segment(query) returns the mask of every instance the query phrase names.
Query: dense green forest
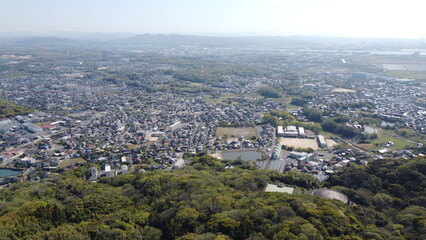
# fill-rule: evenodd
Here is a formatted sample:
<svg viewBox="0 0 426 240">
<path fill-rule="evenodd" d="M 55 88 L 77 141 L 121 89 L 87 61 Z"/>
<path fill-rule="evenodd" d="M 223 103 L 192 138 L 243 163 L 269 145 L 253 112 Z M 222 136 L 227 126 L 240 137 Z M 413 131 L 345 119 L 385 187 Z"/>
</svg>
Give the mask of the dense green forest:
<svg viewBox="0 0 426 240">
<path fill-rule="evenodd" d="M 341 136 L 351 138 L 356 137 L 359 133 L 359 132 L 356 128 L 349 126 L 348 127 L 345 123 L 349 121 L 349 119 L 347 116 L 337 115 L 337 116 L 330 119 L 325 119 L 324 121 L 323 113 L 321 110 L 310 108 L 305 107 L 302 111 L 304 116 L 306 116 L 308 120 L 315 122 L 321 123 L 321 128 L 326 131 L 341 135 Z"/>
<path fill-rule="evenodd" d="M 301 106 L 302 107 L 304 106 L 309 102 L 303 98 L 299 97 L 294 97 L 296 98 L 292 98 L 290 104 L 297 106 Z"/>
<path fill-rule="evenodd" d="M 15 104 L 4 99 L 0 99 L 0 118 L 5 118 L 12 117 L 18 115 L 25 115 L 31 113 L 31 110 L 28 108 L 18 105 Z"/>
<path fill-rule="evenodd" d="M 323 130 L 338 134 L 339 134 L 344 137 L 352 138 L 357 136 L 359 133 L 359 132 L 356 128 L 345 125 L 347 124 L 336 123 L 335 121 L 327 119 L 321 123 L 321 126 Z M 342 119 L 335 119 L 339 121 Z"/>
<path fill-rule="evenodd" d="M 271 87 L 262 87 L 258 89 L 258 93 L 262 96 L 268 98 L 277 98 L 281 97 L 280 93 L 275 88 Z"/>
<path fill-rule="evenodd" d="M 23 182 L 14 184 L 9 188 L 0 191 L 0 239 L 208 239 L 426 239 L 425 179 L 426 169 L 426 159 L 376 161 L 367 166 L 349 166 L 325 183 L 319 183 L 313 176 L 293 172 L 281 174 L 272 171 L 258 170 L 248 163 L 239 161 L 233 162 L 236 168 L 225 170 L 224 166 L 231 162 L 221 162 L 205 155 L 196 159 L 191 165 L 181 170 L 169 171 L 159 170 L 143 173 L 137 173 L 102 179 L 97 183 L 81 180 L 88 170 L 84 167 L 35 183 Z M 349 206 L 340 201 L 317 198 L 303 193 L 310 189 L 318 188 L 321 184 L 338 189 L 348 194 L 355 205 Z M 266 183 L 281 182 L 296 186 L 298 194 L 264 193 Z"/>
<path fill-rule="evenodd" d="M 312 108 L 303 108 L 302 113 L 306 116 L 308 120 L 316 122 L 322 122 L 323 120 L 323 114 L 321 110 Z"/>
<path fill-rule="evenodd" d="M 264 115 L 262 119 L 263 123 L 268 123 L 275 127 L 279 126 L 283 126 L 294 125 L 299 127 L 303 127 L 306 129 L 312 130 L 314 132 L 318 134 L 319 133 L 321 129 L 319 124 L 313 124 L 306 122 L 302 122 L 298 121 L 295 117 L 288 112 L 284 111 L 271 111 L 271 112 Z"/>
</svg>

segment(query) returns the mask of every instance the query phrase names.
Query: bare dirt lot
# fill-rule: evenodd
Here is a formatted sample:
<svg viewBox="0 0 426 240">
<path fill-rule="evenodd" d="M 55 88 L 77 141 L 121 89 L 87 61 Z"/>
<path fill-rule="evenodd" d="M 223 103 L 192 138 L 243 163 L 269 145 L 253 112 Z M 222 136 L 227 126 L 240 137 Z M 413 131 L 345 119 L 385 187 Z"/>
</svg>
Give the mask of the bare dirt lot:
<svg viewBox="0 0 426 240">
<path fill-rule="evenodd" d="M 222 136 L 226 135 L 229 137 L 233 137 L 231 136 L 237 137 L 244 136 L 244 138 L 248 139 L 252 137 L 257 135 L 256 128 L 252 127 L 244 127 L 240 128 L 228 127 L 218 127 L 216 131 L 216 136 Z"/>
<path fill-rule="evenodd" d="M 331 91 L 333 92 L 344 93 L 356 93 L 356 91 L 351 89 L 339 88 L 335 88 Z"/>
<path fill-rule="evenodd" d="M 315 150 L 319 150 L 320 149 L 319 147 L 316 139 L 310 139 L 292 138 L 280 138 L 280 144 L 297 148 L 311 148 Z M 330 148 L 337 144 L 334 140 L 328 139 L 326 139 L 326 140 L 328 147 L 329 148 Z"/>
<path fill-rule="evenodd" d="M 330 139 L 326 139 L 327 144 L 328 148 L 332 148 L 333 146 L 337 145 L 337 142 L 333 141 L 335 140 Z"/>
<path fill-rule="evenodd" d="M 297 148 L 311 148 L 315 150 L 318 150 L 319 148 L 316 139 L 310 139 L 292 138 L 280 138 L 280 144 Z"/>
</svg>

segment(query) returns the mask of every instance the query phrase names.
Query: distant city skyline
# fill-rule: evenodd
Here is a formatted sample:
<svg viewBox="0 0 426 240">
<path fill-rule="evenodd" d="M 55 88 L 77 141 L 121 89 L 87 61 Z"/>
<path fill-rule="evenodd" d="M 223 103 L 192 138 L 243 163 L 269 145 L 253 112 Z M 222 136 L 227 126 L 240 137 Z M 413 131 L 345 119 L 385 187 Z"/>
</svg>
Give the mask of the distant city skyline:
<svg viewBox="0 0 426 240">
<path fill-rule="evenodd" d="M 149 33 L 212 35 L 231 35 L 235 36 L 264 35 L 299 35 L 345 37 L 411 38 L 415 39 L 424 38 L 426 31 L 424 10 L 426 6 L 426 2 L 419 0 L 376 0 L 372 1 L 364 0 L 349 0 L 345 1 L 331 0 L 223 0 L 160 0 L 154 1 L 138 0 L 75 0 L 71 1 L 59 0 L 1 0 L 0 5 L 0 32 L 42 32 L 61 31 L 100 32 L 104 33 L 125 32 L 138 34 Z"/>
</svg>

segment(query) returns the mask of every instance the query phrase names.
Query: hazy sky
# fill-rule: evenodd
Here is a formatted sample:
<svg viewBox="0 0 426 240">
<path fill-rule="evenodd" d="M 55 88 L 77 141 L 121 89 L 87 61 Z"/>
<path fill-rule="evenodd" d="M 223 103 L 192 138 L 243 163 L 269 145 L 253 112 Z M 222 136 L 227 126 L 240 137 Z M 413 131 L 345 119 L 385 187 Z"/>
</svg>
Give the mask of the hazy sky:
<svg viewBox="0 0 426 240">
<path fill-rule="evenodd" d="M 426 33 L 426 0 L 420 0 L 0 0 L 0 32 L 30 31 L 45 32 L 58 30 L 67 31 L 100 32 L 166 33 L 217 34 L 256 35 L 311 35 L 334 36 L 419 38 Z"/>
</svg>

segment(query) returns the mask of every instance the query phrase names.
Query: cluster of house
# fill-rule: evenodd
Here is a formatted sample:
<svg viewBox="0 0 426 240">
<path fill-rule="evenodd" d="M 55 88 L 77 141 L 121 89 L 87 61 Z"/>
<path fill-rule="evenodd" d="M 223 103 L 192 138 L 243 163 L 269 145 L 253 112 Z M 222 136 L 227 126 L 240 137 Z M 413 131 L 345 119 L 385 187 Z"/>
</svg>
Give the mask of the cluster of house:
<svg viewBox="0 0 426 240">
<path fill-rule="evenodd" d="M 365 160 L 366 156 L 362 153 L 353 150 L 349 148 L 341 148 L 324 154 L 324 152 L 311 153 L 299 152 L 291 152 L 289 157 L 298 161 L 293 163 L 289 166 L 296 168 L 300 171 L 307 173 L 311 173 L 320 180 L 324 180 L 328 178 L 329 175 L 334 173 L 337 170 L 345 166 L 350 162 L 354 164 L 365 165 L 369 162 Z"/>
<path fill-rule="evenodd" d="M 121 174 L 125 174 L 129 172 L 129 168 L 128 165 L 121 165 L 121 167 L 113 170 L 109 164 L 105 164 L 100 171 L 97 167 L 92 167 L 89 169 L 90 173 L 90 176 L 88 176 L 88 180 L 92 181 L 96 181 L 98 178 L 103 177 L 110 177 L 115 176 Z"/>
<path fill-rule="evenodd" d="M 309 107 L 320 109 L 326 111 L 335 110 L 336 105 L 346 104 L 352 107 L 341 109 L 339 110 L 348 116 L 355 122 L 359 117 L 359 111 L 369 112 L 374 117 L 381 119 L 385 122 L 396 122 L 403 126 L 412 128 L 421 133 L 426 133 L 426 105 L 424 101 L 426 97 L 426 84 L 419 84 L 414 81 L 399 81 L 393 78 L 387 78 L 377 75 L 368 75 L 368 77 L 358 77 L 352 74 L 334 74 L 333 78 L 347 83 L 346 87 L 351 89 L 346 89 L 333 91 L 333 88 L 324 88 L 330 81 L 326 78 L 315 79 L 315 84 L 304 83 L 305 90 L 315 93 L 308 104 Z M 370 107 L 363 103 L 371 103 Z"/>
<path fill-rule="evenodd" d="M 231 125 L 235 124 L 252 125 L 260 123 L 264 112 L 283 107 L 268 99 L 260 102 L 252 98 L 237 97 L 238 104 L 228 105 L 222 105 L 206 102 L 200 96 L 184 97 L 177 94 L 151 94 L 139 96 L 140 92 L 129 89 L 121 91 L 128 93 L 123 95 L 112 94 L 108 95 L 88 96 L 84 94 L 72 96 L 77 98 L 85 99 L 87 104 L 75 111 L 66 107 L 60 109 L 63 111 L 68 109 L 65 115 L 61 112 L 48 112 L 38 111 L 26 116 L 19 116 L 3 121 L 0 146 L 4 147 L 0 157 L 4 165 L 22 168 L 34 167 L 49 170 L 66 167 L 62 163 L 69 159 L 82 158 L 89 163 L 110 163 L 114 170 L 133 163 L 147 163 L 152 168 L 180 168 L 183 163 L 180 154 L 186 152 L 196 153 L 200 152 L 244 148 L 260 148 L 271 144 L 274 137 L 274 128 L 268 124 L 259 126 L 258 137 L 255 141 L 244 139 L 231 140 L 215 137 L 216 127 L 223 123 Z M 58 90 L 46 89 L 38 92 L 41 97 L 45 93 L 51 94 Z M 129 159 L 127 163 L 120 162 L 122 155 Z M 94 101 L 100 103 L 96 108 L 90 107 Z M 62 94 L 74 95 L 74 91 L 66 92 Z M 31 105 L 30 101 L 25 104 Z"/>
<path fill-rule="evenodd" d="M 280 152 L 281 156 L 279 159 L 273 158 L 270 160 L 259 160 L 255 162 L 255 165 L 262 169 L 273 170 L 280 172 L 289 171 L 298 171 L 312 174 L 321 181 L 325 180 L 337 170 L 345 166 L 350 163 L 361 165 L 369 164 L 367 160 L 369 157 L 364 153 L 347 148 L 341 148 L 334 150 L 312 152 L 312 153 L 293 151 L 279 150 L 281 146 L 277 145 L 275 149 L 276 151 Z"/>
<path fill-rule="evenodd" d="M 65 56 L 62 62 L 50 59 L 37 61 L 19 58 L 20 68 L 9 68 L 3 72 L 0 84 L 0 96 L 37 111 L 29 115 L 0 120 L 0 160 L 4 165 L 31 168 L 57 169 L 65 160 L 81 158 L 90 163 L 100 163 L 103 167 L 92 176 L 113 175 L 127 172 L 126 168 L 134 163 L 146 163 L 153 169 L 179 168 L 183 166 L 182 153 L 212 152 L 223 150 L 247 148 L 260 149 L 271 148 L 272 159 L 280 160 L 283 154 L 281 147 L 275 143 L 275 128 L 268 124 L 261 125 L 263 115 L 273 110 L 284 110 L 285 106 L 272 99 L 254 97 L 255 93 L 262 84 L 286 90 L 289 94 L 311 93 L 308 106 L 324 110 L 334 109 L 334 105 L 373 102 L 372 110 L 365 106 L 342 109 L 343 113 L 356 120 L 358 114 L 357 110 L 369 111 L 385 119 L 401 122 L 421 132 L 426 130 L 426 106 L 420 100 L 426 98 L 425 86 L 408 82 L 388 81 L 377 77 L 366 78 L 349 74 L 354 69 L 347 69 L 347 65 L 341 63 L 337 67 L 346 70 L 341 73 L 330 73 L 327 69 L 333 67 L 338 56 L 324 52 L 289 52 L 277 53 L 293 61 L 285 61 L 276 66 L 283 71 L 266 72 L 265 77 L 250 77 L 234 75 L 223 75 L 219 84 L 213 86 L 204 82 L 200 91 L 207 88 L 208 92 L 177 91 L 172 87 L 174 79 L 164 75 L 163 70 L 186 70 L 170 64 L 158 64 L 136 60 L 144 55 L 127 49 L 98 59 L 71 61 Z M 154 52 L 164 57 L 202 54 L 212 61 L 237 61 L 252 66 L 253 62 L 262 66 L 275 66 L 273 62 L 265 61 L 265 52 L 242 51 L 237 54 L 231 50 L 185 50 L 143 49 L 148 53 Z M 323 161 L 312 161 L 312 155 L 293 153 L 291 158 L 303 166 L 302 171 L 329 170 L 336 169 L 350 159 Z M 215 135 L 218 126 L 257 126 L 257 138 L 253 141 L 246 139 L 225 139 Z M 321 149 L 327 146 L 324 138 L 302 127 L 290 126 L 278 126 L 277 137 L 316 138 Z M 332 91 L 334 80 L 346 83 L 346 87 L 358 90 L 345 93 Z M 271 160 L 264 168 L 283 170 L 286 164 Z M 138 83 L 122 81 L 120 73 L 134 73 Z M 305 72 L 305 68 L 318 68 L 318 59 L 324 62 L 323 71 Z M 0 59 L 0 64 L 11 64 L 9 58 Z M 300 114 L 295 114 L 299 120 L 307 120 Z M 135 59 L 129 61 L 129 50 Z"/>
<path fill-rule="evenodd" d="M 297 160 L 301 163 L 307 164 L 309 162 L 314 161 L 314 155 L 313 153 L 299 152 L 293 151 L 291 152 L 289 157 Z"/>
</svg>

